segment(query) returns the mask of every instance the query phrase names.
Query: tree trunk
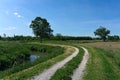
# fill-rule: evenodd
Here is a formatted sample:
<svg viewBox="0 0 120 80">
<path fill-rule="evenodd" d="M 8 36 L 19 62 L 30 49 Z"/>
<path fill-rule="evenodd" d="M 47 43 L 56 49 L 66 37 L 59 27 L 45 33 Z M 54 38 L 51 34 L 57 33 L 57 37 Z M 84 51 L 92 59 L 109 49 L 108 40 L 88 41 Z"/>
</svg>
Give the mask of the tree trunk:
<svg viewBox="0 0 120 80">
<path fill-rule="evenodd" d="M 107 38 L 105 37 L 107 36 L 103 36 L 103 41 L 105 42 Z"/>
<path fill-rule="evenodd" d="M 104 42 L 107 40 L 103 39 L 103 43 Z"/>
</svg>

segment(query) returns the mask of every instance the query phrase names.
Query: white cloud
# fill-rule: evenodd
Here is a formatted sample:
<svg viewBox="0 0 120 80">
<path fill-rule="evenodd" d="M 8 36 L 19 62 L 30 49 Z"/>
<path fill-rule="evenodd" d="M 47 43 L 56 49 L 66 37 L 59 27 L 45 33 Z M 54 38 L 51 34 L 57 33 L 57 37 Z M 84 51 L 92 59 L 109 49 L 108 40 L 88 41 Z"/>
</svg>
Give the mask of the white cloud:
<svg viewBox="0 0 120 80">
<path fill-rule="evenodd" d="M 12 13 L 19 18 L 23 17 L 17 12 Z"/>
<path fill-rule="evenodd" d="M 9 30 L 9 31 L 17 29 L 15 28 L 17 27 L 12 27 L 10 26 L 3 29 L 8 30 Z"/>
</svg>

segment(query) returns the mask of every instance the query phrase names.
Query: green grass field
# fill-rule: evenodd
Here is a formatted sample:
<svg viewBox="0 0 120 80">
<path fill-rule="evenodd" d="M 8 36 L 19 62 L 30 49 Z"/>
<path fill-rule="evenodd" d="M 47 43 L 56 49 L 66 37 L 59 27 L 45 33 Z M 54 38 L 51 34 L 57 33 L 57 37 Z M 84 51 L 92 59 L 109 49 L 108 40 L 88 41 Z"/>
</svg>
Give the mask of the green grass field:
<svg viewBox="0 0 120 80">
<path fill-rule="evenodd" d="M 108 42 L 104 43 L 103 43 L 99 42 L 101 43 L 96 43 L 84 44 L 82 45 L 87 45 L 88 51 L 89 49 L 90 56 L 87 66 L 83 79 L 84 80 L 120 80 L 120 64 L 119 66 L 120 62 L 120 54 L 119 49 L 118 49 L 115 47 L 114 47 L 116 43 L 111 42 L 107 43 Z M 119 48 L 118 45 L 117 47 Z M 118 41 L 117 43 L 119 43 Z M 112 46 L 109 46 L 110 45 Z"/>
<path fill-rule="evenodd" d="M 64 48 L 63 48 L 59 46 L 52 46 L 37 44 L 29 44 L 25 43 L 13 42 L 1 42 L 0 45 L 0 52 L 1 50 L 0 55 L 0 78 L 2 78 L 6 76 L 8 76 L 15 73 L 25 69 L 29 68 L 38 64 L 46 61 L 64 53 Z M 26 54 L 29 54 L 30 57 L 30 55 L 34 55 L 41 56 L 39 57 L 35 60 L 31 62 L 29 59 L 29 57 L 27 57 L 28 59 L 25 58 Z M 14 63 L 16 62 L 17 64 L 15 65 Z M 5 70 L 2 70 L 3 69 Z"/>
<path fill-rule="evenodd" d="M 28 47 L 26 48 L 31 49 L 32 46 L 32 51 L 34 51 L 33 53 L 37 55 L 40 55 L 40 60 L 39 58 L 34 61 L 35 62 L 26 63 L 23 65 L 16 68 L 14 68 L 14 67 L 8 70 L 2 71 L 0 73 L 2 75 L 0 75 L 3 80 L 9 79 L 10 80 L 25 80 L 30 78 L 40 73 L 44 70 L 48 68 L 54 64 L 62 60 L 71 54 L 74 50 L 73 48 L 65 46 L 61 47 L 56 45 L 52 46 L 44 44 L 46 45 L 41 44 L 43 45 L 41 45 L 40 43 L 31 43 L 25 44 L 24 42 L 24 47 Z M 15 43 L 13 44 L 17 44 L 19 43 Z M 22 44 L 20 43 L 22 46 L 23 44 L 22 42 Z M 17 47 L 16 45 L 15 47 Z M 19 71 L 20 70 L 22 71 Z"/>
<path fill-rule="evenodd" d="M 90 53 L 90 58 L 88 62 L 87 67 L 85 74 L 83 78 L 83 80 L 119 80 L 120 79 L 119 76 L 115 71 L 112 63 L 110 63 L 109 59 L 108 61 L 106 54 L 105 56 L 106 52 L 106 51 L 103 50 L 98 48 L 88 48 L 88 49 Z"/>
<path fill-rule="evenodd" d="M 80 46 L 83 46 L 88 49 L 89 53 L 89 57 L 90 55 L 88 62 L 86 66 L 86 70 L 84 72 L 83 79 L 81 80 L 120 80 L 120 42 L 111 42 L 87 41 L 45 41 L 45 42 L 41 44 L 54 44 L 75 46 L 79 48 L 81 52 Z M 8 79 L 13 80 L 25 80 L 31 78 L 31 77 L 36 75 L 42 72 L 43 70 L 48 68 L 54 64 L 62 60 L 71 54 L 74 50 L 71 48 L 67 49 L 67 47 L 65 52 L 64 50 L 64 54 L 59 53 L 61 54 L 56 55 L 56 57 L 52 58 L 50 58 L 47 60 L 40 63 L 36 65 L 32 66 L 29 68 L 13 74 L 11 72 L 11 75 L 3 75 L 1 71 L 0 74 L 0 76 L 7 76 L 3 78 L 4 80 Z M 80 62 L 82 58 L 80 58 L 80 55 L 81 57 L 84 55 L 81 55 L 80 54 L 79 58 L 77 56 L 72 60 L 68 63 L 66 64 L 66 68 L 65 67 L 58 70 L 54 76 L 57 77 L 56 80 L 62 74 L 63 77 L 65 75 L 68 77 L 69 76 L 72 75 L 73 70 L 74 70 Z M 39 42 L 33 43 L 29 42 L 29 46 L 28 45 L 28 43 L 21 42 L 24 44 L 29 48 L 33 45 L 31 44 L 38 44 L 37 47 L 40 43 Z M 58 49 L 53 47 L 54 48 L 50 48 L 48 51 L 52 53 L 54 51 L 52 50 Z M 37 49 L 38 52 L 32 52 L 37 55 L 43 55 L 41 54 L 37 54 L 42 50 Z M 64 72 L 62 71 L 67 71 L 69 68 L 72 70 L 70 70 L 70 72 L 68 72 L 68 75 L 66 75 L 67 73 L 62 73 Z M 75 64 L 75 67 L 74 66 L 70 67 L 70 64 L 73 63 Z M 5 42 L 0 42 L 1 45 L 5 44 L 3 43 Z M 60 79 L 65 80 L 67 80 L 68 79 L 62 78 Z M 80 61 L 78 63 L 77 60 L 78 59 L 80 59 Z M 54 53 L 61 52 L 56 50 L 56 52 Z M 53 77 L 51 80 L 55 80 L 54 79 Z M 45 50 L 41 51 L 44 52 L 44 51 Z M 21 45 L 21 43 L 19 44 L 20 45 Z M 34 51 L 34 46 L 33 49 Z M 74 67 L 74 69 L 73 69 L 72 68 Z M 12 43 L 14 43 L 13 41 Z M 5 45 L 7 45 L 6 43 Z"/>
</svg>

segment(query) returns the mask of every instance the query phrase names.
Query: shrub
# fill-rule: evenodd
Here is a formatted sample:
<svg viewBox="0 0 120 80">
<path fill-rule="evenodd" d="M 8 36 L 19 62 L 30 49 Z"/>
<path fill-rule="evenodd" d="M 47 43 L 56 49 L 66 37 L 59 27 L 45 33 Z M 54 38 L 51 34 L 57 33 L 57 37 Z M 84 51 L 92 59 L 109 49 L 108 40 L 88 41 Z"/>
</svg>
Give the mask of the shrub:
<svg viewBox="0 0 120 80">
<path fill-rule="evenodd" d="M 0 44 L 0 49 L 2 49 L 2 52 L 0 52 L 0 70 L 1 68 L 0 75 L 0 79 L 11 74 L 15 73 L 24 69 L 26 69 L 39 63 L 43 62 L 59 55 L 63 53 L 64 52 L 64 48 L 62 48 L 58 46 L 52 46 L 42 45 L 32 44 L 16 43 L 3 43 L 5 44 Z M 29 56 L 32 54 L 40 55 L 40 58 L 39 58 L 32 62 L 28 61 L 29 60 Z M 35 49 L 37 50 L 33 50 L 33 49 Z M 31 51 L 31 47 L 32 49 Z M 46 54 L 43 54 L 44 53 Z"/>
</svg>

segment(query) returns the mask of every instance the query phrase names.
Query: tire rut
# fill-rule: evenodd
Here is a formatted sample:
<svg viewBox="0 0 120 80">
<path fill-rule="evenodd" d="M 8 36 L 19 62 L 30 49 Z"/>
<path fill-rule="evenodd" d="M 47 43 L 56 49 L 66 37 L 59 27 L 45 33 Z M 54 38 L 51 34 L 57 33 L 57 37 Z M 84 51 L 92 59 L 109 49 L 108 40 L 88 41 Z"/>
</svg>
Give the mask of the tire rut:
<svg viewBox="0 0 120 80">
<path fill-rule="evenodd" d="M 63 60 L 54 65 L 48 69 L 44 71 L 40 74 L 36 76 L 35 76 L 30 80 L 50 80 L 51 76 L 54 75 L 54 74 L 58 69 L 62 67 L 74 57 L 77 56 L 78 52 L 79 54 L 79 49 L 75 47 L 72 47 L 76 50 L 75 51 L 74 53 Z"/>
<path fill-rule="evenodd" d="M 78 68 L 74 71 L 72 76 L 72 80 L 81 80 L 86 66 L 86 64 L 89 58 L 89 54 L 87 49 L 83 47 L 80 47 L 85 51 L 84 54 L 83 59 Z"/>
</svg>

